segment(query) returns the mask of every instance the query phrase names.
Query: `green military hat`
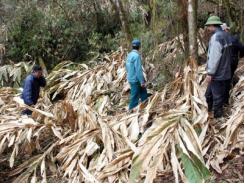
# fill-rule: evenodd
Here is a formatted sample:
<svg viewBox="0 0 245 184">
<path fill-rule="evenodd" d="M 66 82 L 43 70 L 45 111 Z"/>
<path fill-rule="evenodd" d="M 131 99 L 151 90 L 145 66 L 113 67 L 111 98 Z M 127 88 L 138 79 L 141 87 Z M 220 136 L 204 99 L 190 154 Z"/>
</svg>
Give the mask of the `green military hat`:
<svg viewBox="0 0 245 184">
<path fill-rule="evenodd" d="M 222 25 L 223 24 L 218 16 L 210 16 L 207 21 L 205 25 L 205 26 L 212 25 Z"/>
</svg>

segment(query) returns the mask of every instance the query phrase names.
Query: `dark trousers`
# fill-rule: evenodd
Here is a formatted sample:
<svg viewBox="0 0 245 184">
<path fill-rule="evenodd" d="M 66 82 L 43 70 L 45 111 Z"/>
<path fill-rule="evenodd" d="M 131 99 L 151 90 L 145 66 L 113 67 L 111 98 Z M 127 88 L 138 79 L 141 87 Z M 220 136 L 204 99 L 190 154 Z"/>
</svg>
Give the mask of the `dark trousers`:
<svg viewBox="0 0 245 184">
<path fill-rule="evenodd" d="M 221 117 L 223 114 L 223 106 L 229 96 L 229 93 L 227 93 L 230 83 L 230 80 L 227 80 L 221 81 L 214 80 L 210 82 L 207 88 L 205 95 L 208 106 L 208 110 L 209 112 L 214 111 L 214 117 L 217 118 Z"/>
<path fill-rule="evenodd" d="M 231 81 L 232 80 L 227 80 L 225 83 L 225 93 L 224 100 L 224 104 L 228 105 L 229 104 L 230 90 L 232 86 Z"/>
<path fill-rule="evenodd" d="M 229 94 L 232 87 L 233 86 L 236 84 L 236 80 L 235 82 L 236 78 L 234 81 L 234 74 L 238 64 L 238 60 L 234 60 L 233 63 L 233 65 L 231 67 L 231 78 L 229 81 L 228 79 L 225 85 L 226 86 L 225 93 L 225 98 L 224 103 L 228 105 L 229 104 L 229 100 L 230 94 Z"/>
<path fill-rule="evenodd" d="M 139 102 L 139 98 L 140 99 L 142 103 L 143 101 L 147 100 L 147 96 L 148 97 L 146 88 L 142 88 L 139 82 L 135 82 L 137 83 L 130 83 L 130 97 L 129 110 L 130 110 L 137 106 Z"/>
</svg>

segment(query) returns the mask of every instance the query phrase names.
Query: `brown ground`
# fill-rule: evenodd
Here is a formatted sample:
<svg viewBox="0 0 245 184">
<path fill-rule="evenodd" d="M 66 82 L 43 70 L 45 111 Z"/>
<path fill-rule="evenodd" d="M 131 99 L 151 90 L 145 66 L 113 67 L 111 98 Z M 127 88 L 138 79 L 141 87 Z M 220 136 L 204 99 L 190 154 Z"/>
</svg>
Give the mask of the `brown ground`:
<svg viewBox="0 0 245 184">
<path fill-rule="evenodd" d="M 225 169 L 224 169 L 222 174 L 220 174 L 213 170 L 212 173 L 212 175 L 208 183 L 244 183 L 244 155 L 241 156 L 237 155 L 238 156 L 231 159 L 232 160 L 228 160 L 222 165 L 227 168 Z M 173 183 L 175 182 L 174 177 L 172 173 L 168 173 L 167 175 L 157 178 L 154 182 L 159 183 Z"/>
<path fill-rule="evenodd" d="M 217 183 L 244 183 L 244 155 L 240 156 L 238 156 L 234 158 L 233 159 L 226 162 L 225 165 L 227 167 L 223 172 L 222 174 L 221 174 L 214 172 L 214 182 Z"/>
</svg>

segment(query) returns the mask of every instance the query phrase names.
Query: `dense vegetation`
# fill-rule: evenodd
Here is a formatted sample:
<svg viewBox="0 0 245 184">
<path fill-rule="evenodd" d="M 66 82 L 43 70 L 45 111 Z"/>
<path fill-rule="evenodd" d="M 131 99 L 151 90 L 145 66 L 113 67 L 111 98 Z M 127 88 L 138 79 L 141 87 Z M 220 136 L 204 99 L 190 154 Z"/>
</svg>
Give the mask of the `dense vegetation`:
<svg viewBox="0 0 245 184">
<path fill-rule="evenodd" d="M 187 23 L 186 2 L 183 0 L 129 0 L 122 1 L 114 0 L 93 0 L 89 1 L 81 0 L 64 0 L 60 1 L 54 0 L 19 0 L 0 0 L 1 18 L 2 32 L 7 32 L 7 39 L 3 33 L 0 37 L 0 42 L 6 45 L 7 51 L 5 57 L 16 62 L 23 60 L 32 60 L 36 61 L 43 60 L 49 69 L 53 67 L 59 62 L 66 60 L 70 60 L 78 62 L 84 62 L 92 59 L 102 53 L 107 53 L 118 48 L 121 45 L 127 46 L 131 38 L 136 37 L 140 38 L 144 44 L 142 49 L 144 56 L 148 56 L 156 47 L 159 44 L 181 33 L 187 34 Z M 198 20 L 197 24 L 198 28 L 203 28 L 206 20 L 210 14 L 217 14 L 232 27 L 232 31 L 241 33 L 243 36 L 243 1 L 228 0 L 222 1 L 198 0 Z M 160 59 L 156 57 L 152 60 L 156 61 Z M 184 59 L 179 56 L 179 60 Z"/>
</svg>

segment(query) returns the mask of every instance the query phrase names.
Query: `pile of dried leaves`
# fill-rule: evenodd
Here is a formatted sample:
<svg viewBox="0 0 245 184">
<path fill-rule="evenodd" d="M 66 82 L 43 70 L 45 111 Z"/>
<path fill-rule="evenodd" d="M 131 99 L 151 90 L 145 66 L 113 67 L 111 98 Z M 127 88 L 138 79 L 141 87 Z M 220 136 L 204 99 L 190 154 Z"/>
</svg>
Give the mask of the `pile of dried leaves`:
<svg viewBox="0 0 245 184">
<path fill-rule="evenodd" d="M 17 87 L 21 86 L 21 82 L 25 76 L 26 74 L 30 72 L 33 65 L 30 63 L 20 62 L 16 64 L 12 63 L 4 65 L 0 67 L 0 87 L 4 86 Z"/>
<path fill-rule="evenodd" d="M 57 66 L 48 76 L 48 85 L 42 93 L 42 97 L 36 106 L 32 117 L 20 116 L 20 111 L 24 108 L 16 97 L 16 92 L 11 88 L 0 88 L 0 162 L 5 163 L 9 161 L 8 176 L 17 182 L 49 182 L 56 178 L 60 181 L 68 182 L 152 182 L 158 177 L 162 177 L 172 171 L 176 182 L 202 182 L 209 178 L 211 168 L 222 173 L 221 163 L 236 149 L 240 149 L 243 155 L 243 127 L 243 116 L 244 110 L 243 101 L 244 97 L 243 86 L 244 78 L 240 75 L 240 80 L 231 93 L 231 109 L 228 116 L 219 122 L 208 118 L 207 108 L 204 97 L 205 87 L 205 73 L 203 67 L 197 67 L 194 61 L 190 60 L 182 72 L 160 92 L 154 92 L 143 109 L 143 104 L 131 114 L 127 113 L 128 87 L 126 80 L 125 62 L 124 60 L 126 52 L 121 49 L 104 58 L 99 65 L 91 68 L 86 65 L 82 65 L 65 62 Z M 145 64 L 145 74 L 152 72 L 155 68 L 150 64 Z"/>
</svg>

